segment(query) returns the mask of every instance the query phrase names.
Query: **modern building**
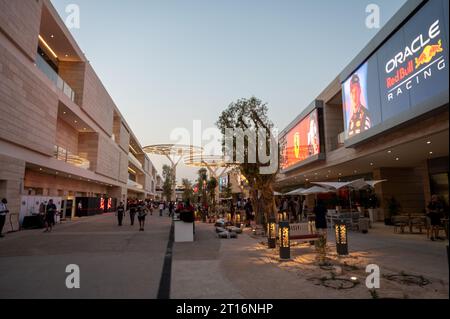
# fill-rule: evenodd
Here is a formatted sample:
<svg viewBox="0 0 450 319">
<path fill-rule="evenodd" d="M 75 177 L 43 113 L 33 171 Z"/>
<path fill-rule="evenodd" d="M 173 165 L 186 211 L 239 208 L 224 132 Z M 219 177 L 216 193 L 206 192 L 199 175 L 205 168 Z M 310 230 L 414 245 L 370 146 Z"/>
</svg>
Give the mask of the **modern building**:
<svg viewBox="0 0 450 319">
<path fill-rule="evenodd" d="M 30 0 L 18 1 L 0 0 L 0 123 L 0 197 L 8 199 L 11 212 L 21 214 L 20 219 L 36 211 L 38 203 L 53 197 L 62 208 L 65 218 L 114 209 L 114 204 L 129 197 L 144 198 L 153 197 L 156 193 L 157 171 L 148 157 L 142 150 L 141 145 L 69 31 L 49 0 Z"/>
<path fill-rule="evenodd" d="M 448 204 L 449 167 L 449 2 L 445 0 L 409 0 L 353 60 L 280 135 L 281 159 L 281 168 L 276 185 L 277 190 L 289 190 L 299 187 L 313 186 L 312 182 L 337 181 L 349 181 L 361 178 L 368 180 L 388 180 L 374 186 L 382 212 L 388 214 L 388 200 L 394 197 L 401 206 L 401 213 L 423 213 L 432 194 L 440 195 Z M 384 213 L 377 219 L 382 220 Z"/>
</svg>

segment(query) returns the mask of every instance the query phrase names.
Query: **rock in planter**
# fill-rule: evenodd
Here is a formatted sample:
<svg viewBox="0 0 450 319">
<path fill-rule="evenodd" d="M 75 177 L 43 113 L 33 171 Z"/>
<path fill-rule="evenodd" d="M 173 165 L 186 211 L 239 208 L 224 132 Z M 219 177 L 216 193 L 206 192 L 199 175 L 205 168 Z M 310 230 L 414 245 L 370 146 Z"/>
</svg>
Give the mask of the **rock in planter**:
<svg viewBox="0 0 450 319">
<path fill-rule="evenodd" d="M 220 232 L 217 234 L 219 238 L 237 238 L 237 234 L 235 232 L 223 231 L 225 232 Z"/>
</svg>

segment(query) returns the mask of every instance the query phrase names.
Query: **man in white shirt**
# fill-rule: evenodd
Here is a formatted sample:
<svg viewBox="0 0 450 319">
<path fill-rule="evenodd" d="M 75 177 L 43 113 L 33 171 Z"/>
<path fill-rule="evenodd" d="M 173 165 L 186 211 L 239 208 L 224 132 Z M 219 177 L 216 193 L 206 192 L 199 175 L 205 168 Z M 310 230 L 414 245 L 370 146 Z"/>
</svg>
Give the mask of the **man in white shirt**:
<svg viewBox="0 0 450 319">
<path fill-rule="evenodd" d="M 10 212 L 9 211 L 7 205 L 7 201 L 4 197 L 0 203 L 0 237 L 4 237 L 4 234 L 3 236 L 2 232 L 6 219 L 6 214 Z"/>
</svg>

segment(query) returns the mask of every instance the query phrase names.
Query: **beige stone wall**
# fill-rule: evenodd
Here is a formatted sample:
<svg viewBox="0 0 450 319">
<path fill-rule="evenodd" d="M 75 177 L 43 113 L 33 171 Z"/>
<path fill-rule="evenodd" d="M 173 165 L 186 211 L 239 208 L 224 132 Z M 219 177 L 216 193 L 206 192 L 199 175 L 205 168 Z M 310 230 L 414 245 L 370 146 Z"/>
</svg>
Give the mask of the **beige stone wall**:
<svg viewBox="0 0 450 319">
<path fill-rule="evenodd" d="M 61 118 L 58 118 L 57 122 L 56 145 L 57 145 L 66 149 L 74 154 L 78 154 L 78 131 Z"/>
<path fill-rule="evenodd" d="M 8 37 L 14 41 L 15 45 L 21 49 L 27 56 L 30 60 L 34 61 L 38 44 L 38 38 L 42 8 L 42 0 L 0 0 L 0 28 Z"/>
<path fill-rule="evenodd" d="M 324 110 L 325 143 L 326 151 L 330 151 L 336 149 L 338 146 L 338 135 L 344 131 L 343 122 L 344 124 L 342 108 L 343 107 L 334 105 L 325 105 Z"/>
<path fill-rule="evenodd" d="M 54 175 L 44 174 L 39 172 L 26 169 L 25 173 L 24 186 L 25 190 L 28 188 L 43 188 L 48 196 L 67 196 L 69 191 L 73 192 L 101 194 L 107 194 L 107 188 L 105 185 L 89 182 L 75 178 L 67 178 Z M 62 190 L 63 194 L 59 194 Z"/>
<path fill-rule="evenodd" d="M 114 103 L 96 74 L 90 64 L 86 64 L 84 83 L 84 88 L 82 100 L 82 107 L 92 118 L 107 134 L 112 135 L 113 125 Z"/>
<path fill-rule="evenodd" d="M 118 180 L 122 182 L 127 183 L 128 179 L 128 154 L 124 152 L 120 152 L 120 158 L 119 171 Z"/>
<path fill-rule="evenodd" d="M 9 157 L 0 154 L 0 199 L 5 198 L 8 200 L 8 206 L 11 214 L 18 214 L 20 210 L 20 195 L 22 191 L 25 166 L 25 162 Z M 12 229 L 9 222 L 9 216 L 7 216 L 7 220 L 3 231 L 6 232 Z M 14 215 L 13 224 L 14 229 L 18 229 L 18 216 Z"/>
<path fill-rule="evenodd" d="M 111 178 L 118 179 L 119 165 L 120 156 L 119 150 L 115 147 L 114 143 L 111 139 L 101 135 L 99 139 L 97 158 L 97 163 L 96 172 Z"/>
<path fill-rule="evenodd" d="M 67 62 L 61 61 L 58 66 L 59 74 L 70 87 L 74 90 L 75 94 L 75 103 L 80 106 L 82 105 L 83 101 L 84 82 L 84 78 L 86 70 L 86 63 L 82 62 Z"/>
<path fill-rule="evenodd" d="M 374 179 L 387 179 L 389 182 L 378 184 L 375 190 L 380 200 L 380 206 L 387 216 L 388 214 L 388 201 L 392 196 L 401 204 L 401 214 L 422 214 L 425 207 L 425 203 L 423 179 L 424 174 L 423 167 L 419 167 L 417 168 L 382 168 L 374 170 Z"/>
<path fill-rule="evenodd" d="M 15 56 L 0 43 L 0 116 L 2 120 L 2 124 L 0 127 L 0 138 L 39 152 L 47 155 L 52 156 L 55 142 L 56 122 L 57 118 L 58 100 L 57 95 L 34 73 L 29 68 L 24 66 Z"/>
<path fill-rule="evenodd" d="M 97 155 L 98 151 L 99 137 L 98 133 L 87 132 L 89 133 L 79 133 L 78 138 L 78 152 L 79 156 L 88 159 L 90 162 L 90 170 L 96 171 L 97 167 Z"/>
<path fill-rule="evenodd" d="M 115 136 L 115 140 L 118 145 L 127 153 L 129 152 L 129 146 L 130 134 L 128 130 L 122 121 L 122 119 L 116 112 L 114 116 L 113 127 L 113 133 Z"/>
</svg>

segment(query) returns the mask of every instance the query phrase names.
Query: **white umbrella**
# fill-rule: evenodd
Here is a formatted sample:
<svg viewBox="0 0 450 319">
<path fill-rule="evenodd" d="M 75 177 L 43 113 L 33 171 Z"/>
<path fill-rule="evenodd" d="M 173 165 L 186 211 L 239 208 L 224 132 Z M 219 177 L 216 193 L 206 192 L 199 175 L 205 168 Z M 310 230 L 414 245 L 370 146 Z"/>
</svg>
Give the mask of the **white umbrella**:
<svg viewBox="0 0 450 319">
<path fill-rule="evenodd" d="M 297 188 L 299 189 L 296 189 L 285 194 L 286 195 L 302 195 L 302 192 L 306 189 L 302 188 Z"/>
<path fill-rule="evenodd" d="M 311 183 L 331 188 L 334 188 L 337 192 L 340 188 L 347 187 L 355 189 L 358 189 L 367 186 L 367 185 L 364 180 L 365 179 L 358 179 L 353 181 L 347 182 L 313 182 Z M 352 207 L 351 194 L 349 191 L 349 198 L 350 212 L 352 212 Z"/>
<path fill-rule="evenodd" d="M 303 195 L 318 194 L 323 193 L 327 193 L 331 191 L 332 190 L 327 189 L 323 187 L 317 186 L 312 186 L 312 187 L 302 191 L 300 194 Z"/>
<path fill-rule="evenodd" d="M 311 183 L 331 188 L 333 188 L 336 190 L 341 189 L 339 188 L 347 187 L 355 189 L 362 189 L 366 187 L 372 187 L 372 188 L 377 184 L 381 182 L 388 181 L 386 180 L 374 180 L 366 181 L 363 179 L 359 179 L 349 182 L 313 182 Z M 350 192 L 349 195 L 350 209 L 351 211 L 351 201 Z"/>
<path fill-rule="evenodd" d="M 348 187 L 357 188 L 362 185 L 363 185 L 364 181 L 364 179 L 360 179 L 349 182 L 313 182 L 311 183 L 316 184 L 327 188 L 331 188 L 337 190 L 344 187 Z"/>
<path fill-rule="evenodd" d="M 381 182 L 384 182 L 388 180 L 384 179 L 382 180 L 374 180 L 366 181 L 364 182 L 368 184 L 367 185 L 373 188 L 374 188 L 375 185 Z"/>
<path fill-rule="evenodd" d="M 274 191 L 273 195 L 276 196 L 281 196 L 284 194 L 279 192 Z"/>
</svg>

